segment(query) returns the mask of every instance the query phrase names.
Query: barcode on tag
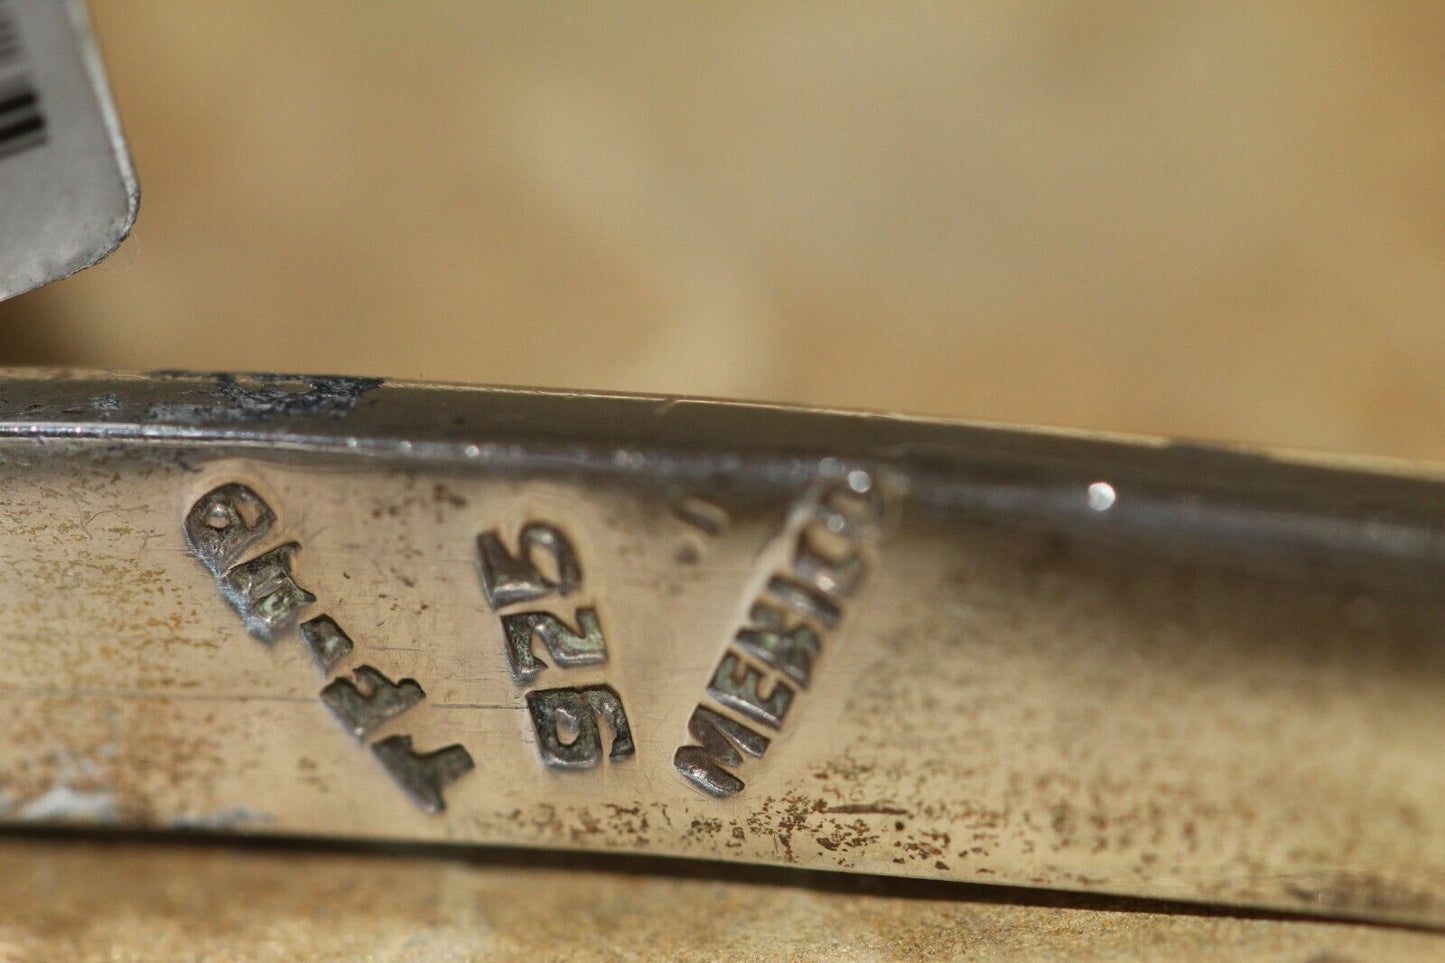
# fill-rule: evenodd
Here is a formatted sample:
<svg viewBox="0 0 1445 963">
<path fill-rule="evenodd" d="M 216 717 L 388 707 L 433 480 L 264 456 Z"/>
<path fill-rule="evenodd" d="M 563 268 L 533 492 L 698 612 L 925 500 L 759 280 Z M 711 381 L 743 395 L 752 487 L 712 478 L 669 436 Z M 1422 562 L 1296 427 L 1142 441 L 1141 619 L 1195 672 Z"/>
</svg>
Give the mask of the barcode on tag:
<svg viewBox="0 0 1445 963">
<path fill-rule="evenodd" d="M 8 68 L 19 62 L 21 50 L 19 35 L 13 20 L 1 4 L 0 6 L 0 69 Z"/>
<path fill-rule="evenodd" d="M 23 49 L 18 29 L 4 5 L 0 3 L 0 159 L 44 143 L 46 138 L 46 125 L 37 94 L 29 79 L 22 74 L 12 74 L 23 67 Z"/>
<path fill-rule="evenodd" d="M 0 82 L 0 159 L 45 142 L 45 124 L 44 117 L 39 108 L 37 94 L 24 80 L 17 82 Z"/>
<path fill-rule="evenodd" d="M 138 192 L 82 0 L 0 0 L 0 300 L 67 276 L 105 256 L 127 234 L 135 216 Z"/>
</svg>

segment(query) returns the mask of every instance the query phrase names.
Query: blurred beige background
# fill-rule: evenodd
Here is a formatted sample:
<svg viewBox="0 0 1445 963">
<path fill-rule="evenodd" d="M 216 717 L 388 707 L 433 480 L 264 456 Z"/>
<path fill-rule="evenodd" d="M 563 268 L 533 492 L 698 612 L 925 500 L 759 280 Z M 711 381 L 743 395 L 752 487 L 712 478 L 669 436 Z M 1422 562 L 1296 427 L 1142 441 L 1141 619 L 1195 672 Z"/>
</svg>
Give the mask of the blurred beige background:
<svg viewBox="0 0 1445 963">
<path fill-rule="evenodd" d="M 0 307 L 0 360 L 136 368 L 266 369 L 735 396 L 1445 459 L 1445 7 L 1432 4 L 649 4 L 174 2 L 95 0 L 91 6 L 145 194 L 135 236 L 101 267 Z"/>
</svg>

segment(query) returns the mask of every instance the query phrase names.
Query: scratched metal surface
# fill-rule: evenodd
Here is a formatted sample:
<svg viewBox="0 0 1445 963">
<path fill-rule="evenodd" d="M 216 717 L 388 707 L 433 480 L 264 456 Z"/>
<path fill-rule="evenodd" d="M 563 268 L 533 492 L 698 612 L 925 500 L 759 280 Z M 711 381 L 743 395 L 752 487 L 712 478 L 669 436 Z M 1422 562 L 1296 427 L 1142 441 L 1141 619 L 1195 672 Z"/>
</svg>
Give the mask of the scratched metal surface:
<svg viewBox="0 0 1445 963">
<path fill-rule="evenodd" d="M 0 739 L 0 781 L 5 821 L 417 840 L 630 852 L 1251 905 L 1436 924 L 1445 919 L 1442 729 L 1441 490 L 1436 481 L 1166 446 L 989 431 L 934 423 L 680 401 L 423 388 L 344 379 L 14 375 L 0 384 L 0 547 L 0 682 L 10 721 Z M 772 577 L 805 578 L 796 553 L 836 484 L 882 493 L 880 513 L 829 550 L 859 561 L 819 636 L 805 685 L 738 646 Z M 322 674 L 300 631 L 283 623 L 260 640 L 220 590 L 229 571 L 287 542 L 303 621 L 326 614 L 352 641 L 351 653 Z M 570 592 L 489 603 L 476 539 L 492 531 L 510 548 L 528 523 L 544 523 L 574 548 L 580 572 Z M 183 535 L 188 512 L 221 485 L 246 485 L 276 515 L 274 529 L 212 575 Z M 538 641 L 532 648 L 549 665 L 522 679 L 507 654 L 504 617 L 544 610 L 577 625 L 582 608 L 596 612 L 608 658 L 567 666 Z M 615 759 L 585 753 L 587 738 L 617 757 L 617 732 L 583 704 L 550 751 L 582 768 L 550 768 L 528 696 L 605 687 L 621 702 L 634 747 Z M 759 759 L 745 753 L 690 782 L 675 764 L 699 704 L 770 740 Z M 335 710 L 321 693 L 363 666 L 425 691 L 386 722 Z M 402 735 L 418 753 L 459 745 L 468 758 L 430 786 L 445 811 L 427 812 L 424 771 L 388 766 L 373 747 Z M 708 690 L 728 654 L 760 679 L 757 697 L 783 716 L 776 729 Z M 722 769 L 742 783 L 723 799 L 706 794 Z M 540 565 L 542 582 L 568 583 L 561 566 Z M 768 686 L 789 686 L 793 700 L 780 710 Z"/>
</svg>

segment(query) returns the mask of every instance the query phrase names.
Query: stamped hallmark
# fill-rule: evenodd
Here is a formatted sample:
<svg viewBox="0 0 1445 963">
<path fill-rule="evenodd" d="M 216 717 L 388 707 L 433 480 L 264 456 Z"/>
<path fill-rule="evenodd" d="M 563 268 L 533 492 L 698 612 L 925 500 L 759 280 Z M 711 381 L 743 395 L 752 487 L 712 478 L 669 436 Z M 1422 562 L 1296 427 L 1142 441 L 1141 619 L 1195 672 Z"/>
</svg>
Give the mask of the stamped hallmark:
<svg viewBox="0 0 1445 963">
<path fill-rule="evenodd" d="M 250 632 L 269 644 L 277 633 L 290 627 L 304 609 L 316 601 L 316 597 L 296 583 L 291 570 L 291 558 L 301 547 L 294 542 L 280 546 L 249 561 L 235 565 L 219 579 L 222 591 L 241 616 Z"/>
<path fill-rule="evenodd" d="M 190 508 L 183 526 L 191 550 L 212 575 L 225 598 L 235 608 L 249 632 L 268 646 L 293 627 L 304 612 L 317 598 L 298 583 L 291 565 L 301 546 L 290 541 L 253 555 L 252 551 L 265 545 L 278 517 L 259 495 L 243 484 L 230 483 L 207 492 Z M 420 704 L 427 696 L 416 679 L 394 681 L 372 665 L 359 665 L 349 679 L 340 673 L 320 691 L 319 698 L 353 737 L 364 741 L 374 730 Z M 471 756 L 459 743 L 430 752 L 416 752 L 410 735 L 391 735 L 370 745 L 374 755 L 421 810 L 436 814 L 446 809 L 443 790 L 475 767 Z M 300 624 L 299 630 L 320 670 L 329 676 L 353 655 L 355 646 L 350 636 L 332 617 L 323 613 Z"/>
<path fill-rule="evenodd" d="M 612 734 L 608 760 L 617 762 L 631 756 L 635 750 L 629 725 L 619 696 L 609 685 L 572 689 L 562 688 L 529 692 L 526 697 L 529 712 L 533 720 L 544 762 L 550 767 L 565 769 L 583 769 L 595 767 L 602 757 L 603 748 L 599 722 L 604 722 Z M 570 733 L 570 739 L 564 740 L 563 733 Z"/>
<path fill-rule="evenodd" d="M 600 617 L 595 607 L 577 606 L 568 618 L 530 606 L 573 596 L 583 587 L 583 567 L 573 543 L 557 525 L 535 520 L 523 526 L 516 539 L 517 553 L 511 553 L 497 530 L 486 531 L 476 538 L 484 598 L 500 619 L 505 650 L 514 683 L 530 687 L 550 665 L 535 653 L 539 643 L 558 670 L 607 664 L 608 650 Z M 635 746 L 621 696 L 608 685 L 535 689 L 525 695 L 543 764 L 555 770 L 582 770 L 596 768 L 604 758 L 601 723 L 610 731 L 611 742 L 605 758 L 613 764 L 634 756 Z"/>
<path fill-rule="evenodd" d="M 576 629 L 554 615 L 542 612 L 517 613 L 503 616 L 502 621 L 508 656 L 514 679 L 520 685 L 530 684 L 547 665 L 533 653 L 533 640 L 541 642 L 558 667 L 564 668 L 605 663 L 607 655 L 605 642 L 596 610 L 584 608 L 576 611 Z"/>
<path fill-rule="evenodd" d="M 353 672 L 356 683 L 341 676 L 334 679 L 321 691 L 320 698 L 357 739 L 363 739 L 371 732 L 390 719 L 400 715 L 421 702 L 426 695 L 417 681 L 409 678 L 394 682 L 372 666 L 362 665 Z"/>
<path fill-rule="evenodd" d="M 354 647 L 352 640 L 338 624 L 329 616 L 323 614 L 300 624 L 301 632 L 310 649 L 318 667 L 324 675 L 329 675 L 341 661 L 350 655 Z"/>
<path fill-rule="evenodd" d="M 824 656 L 827 639 L 843 619 L 845 604 L 866 580 L 884 512 L 884 498 L 876 479 L 867 472 L 856 468 L 829 479 L 803 503 L 783 537 L 791 540 L 791 561 L 783 570 L 772 573 L 717 663 L 705 689 L 706 701 L 695 707 L 687 726 L 691 743 L 678 747 L 673 756 L 674 769 L 693 787 L 718 799 L 736 796 L 746 785 L 735 771 L 744 764 L 744 756 L 763 758 L 771 741 L 754 727 L 780 731 L 800 692 L 809 688 L 816 662 Z"/>
<path fill-rule="evenodd" d="M 464 747 L 455 744 L 426 753 L 418 753 L 413 747 L 412 736 L 399 734 L 382 739 L 372 745 L 373 753 L 396 778 L 421 809 L 429 813 L 442 812 L 446 807 L 441 790 L 474 769 L 473 759 Z"/>
<path fill-rule="evenodd" d="M 185 527 L 187 539 L 194 554 L 216 578 L 220 578 L 248 551 L 268 535 L 276 520 L 274 513 L 250 488 L 239 484 L 222 485 L 208 493 L 195 503 L 186 518 Z"/>
</svg>

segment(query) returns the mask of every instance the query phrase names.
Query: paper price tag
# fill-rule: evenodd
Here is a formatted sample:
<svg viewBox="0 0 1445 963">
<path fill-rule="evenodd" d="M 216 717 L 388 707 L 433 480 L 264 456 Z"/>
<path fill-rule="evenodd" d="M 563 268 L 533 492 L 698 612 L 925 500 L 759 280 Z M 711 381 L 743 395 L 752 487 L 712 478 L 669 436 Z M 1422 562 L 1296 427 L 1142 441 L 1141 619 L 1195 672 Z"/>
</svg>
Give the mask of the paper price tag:
<svg viewBox="0 0 1445 963">
<path fill-rule="evenodd" d="M 80 0 L 0 0 L 0 301 L 88 267 L 112 251 L 129 232 L 136 216 L 139 192 L 84 7 Z"/>
</svg>

